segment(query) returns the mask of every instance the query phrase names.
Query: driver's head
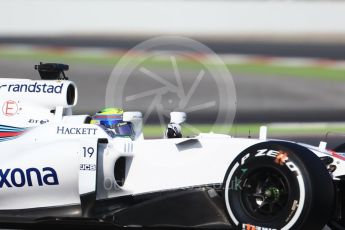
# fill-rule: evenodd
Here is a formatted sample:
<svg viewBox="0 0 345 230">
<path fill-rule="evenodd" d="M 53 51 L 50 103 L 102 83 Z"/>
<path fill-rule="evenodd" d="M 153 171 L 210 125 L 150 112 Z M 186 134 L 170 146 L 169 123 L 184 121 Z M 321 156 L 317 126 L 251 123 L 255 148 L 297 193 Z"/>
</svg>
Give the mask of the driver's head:
<svg viewBox="0 0 345 230">
<path fill-rule="evenodd" d="M 91 123 L 95 124 L 102 125 L 107 128 L 112 128 L 116 125 L 122 122 L 123 122 L 123 110 L 119 108 L 105 108 L 98 112 L 94 115 Z"/>
<path fill-rule="evenodd" d="M 122 136 L 132 136 L 133 134 L 132 124 L 129 122 L 124 122 L 123 119 L 123 113 L 124 111 L 120 108 L 104 108 L 93 116 L 91 123 L 93 124 L 97 124 L 102 126 L 113 131 L 115 135 Z"/>
</svg>

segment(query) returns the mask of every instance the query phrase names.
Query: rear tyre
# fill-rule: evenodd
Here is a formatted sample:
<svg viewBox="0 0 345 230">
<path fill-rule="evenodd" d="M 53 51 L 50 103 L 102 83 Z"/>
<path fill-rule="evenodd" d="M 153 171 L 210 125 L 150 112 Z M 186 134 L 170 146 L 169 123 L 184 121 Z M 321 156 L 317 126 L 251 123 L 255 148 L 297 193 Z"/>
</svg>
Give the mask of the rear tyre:
<svg viewBox="0 0 345 230">
<path fill-rule="evenodd" d="M 223 184 L 225 202 L 230 221 L 235 226 L 239 229 L 262 229 L 258 227 L 264 227 L 267 229 L 322 229 L 330 218 L 333 211 L 334 203 L 334 187 L 332 179 L 325 166 L 316 155 L 306 148 L 293 143 L 278 141 L 270 141 L 251 146 L 238 155 L 228 169 Z"/>
</svg>

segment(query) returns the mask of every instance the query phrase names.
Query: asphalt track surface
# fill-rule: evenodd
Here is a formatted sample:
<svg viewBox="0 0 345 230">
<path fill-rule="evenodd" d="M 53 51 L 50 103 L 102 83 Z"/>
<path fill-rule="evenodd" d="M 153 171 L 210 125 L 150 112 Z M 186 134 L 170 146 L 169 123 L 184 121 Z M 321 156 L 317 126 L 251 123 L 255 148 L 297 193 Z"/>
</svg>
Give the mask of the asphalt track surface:
<svg viewBox="0 0 345 230">
<path fill-rule="evenodd" d="M 294 57 L 303 57 L 322 58 L 338 60 L 345 60 L 345 43 L 334 43 L 298 42 L 272 42 L 258 41 L 228 40 L 224 39 L 222 40 L 213 41 L 207 40 L 198 40 L 210 48 L 217 53 L 247 54 L 254 55 L 252 54 L 273 56 Z M 0 37 L 0 44 L 17 44 L 40 45 L 56 46 L 89 47 L 119 48 L 124 49 L 130 49 L 139 43 L 151 37 L 141 37 L 137 38 L 131 37 L 80 37 L 76 36 L 66 37 Z"/>
<path fill-rule="evenodd" d="M 257 122 L 283 122 L 296 121 L 300 122 L 323 121 L 345 121 L 345 81 L 332 81 L 294 77 L 280 76 L 260 76 L 252 74 L 233 74 L 237 98 L 237 109 L 235 121 L 240 123 Z M 79 93 L 78 104 L 74 110 L 78 113 L 86 113 L 91 114 L 105 106 L 105 96 L 108 79 L 112 72 L 113 66 L 107 65 L 71 64 L 68 76 L 77 84 Z M 39 75 L 33 67 L 36 62 L 19 60 L 0 60 L 0 77 L 39 79 Z M 213 101 L 218 102 L 220 97 L 213 78 L 207 72 L 195 91 L 195 96 L 191 97 L 190 106 L 203 104 Z M 143 92 L 160 87 L 160 83 L 155 82 L 141 71 L 134 71 L 128 79 L 123 92 L 128 96 Z M 196 123 L 207 123 L 212 122 L 211 118 L 216 116 L 219 108 L 215 106 L 191 113 L 191 118 Z M 152 95 L 123 104 L 127 110 L 138 110 L 146 113 L 148 105 L 152 102 Z M 163 95 L 162 102 L 166 110 L 172 110 L 180 100 L 173 91 Z M 190 88 L 200 70 L 180 70 L 185 88 Z M 172 69 L 149 69 L 153 72 L 174 84 L 175 76 Z M 157 117 L 153 112 L 147 122 L 157 122 Z"/>
<path fill-rule="evenodd" d="M 235 85 L 237 100 L 237 106 L 235 121 L 240 122 L 310 121 L 343 121 L 345 114 L 345 82 L 303 78 L 298 76 L 261 76 L 257 74 L 232 74 Z M 292 43 L 280 42 L 231 41 L 221 40 L 215 41 L 199 40 L 217 53 L 248 54 L 270 55 L 288 57 L 312 57 L 345 60 L 345 43 L 333 44 L 297 42 Z M 92 113 L 105 105 L 105 93 L 108 80 L 114 66 L 104 65 L 72 64 L 68 74 L 78 85 L 80 97 L 76 111 L 80 113 Z M 6 37 L 0 37 L 0 45 L 9 44 L 46 45 L 56 47 L 96 47 L 130 49 L 147 38 L 105 37 Z M 0 77 L 12 77 L 39 78 L 32 66 L 38 63 L 27 61 L 20 61 L 0 60 Z M 220 101 L 219 94 L 214 87 L 214 79 L 206 73 L 206 76 L 198 87 L 198 91 L 203 93 L 191 98 L 190 105 L 195 105 L 210 101 Z M 152 82 L 141 71 L 135 71 L 132 75 L 124 91 L 129 95 L 153 89 Z M 192 114 L 193 121 L 210 123 L 209 117 L 214 117 L 219 108 L 214 107 L 203 111 L 198 111 Z M 148 97 L 126 104 L 127 109 L 145 111 L 153 98 Z M 192 85 L 199 72 L 188 70 L 182 70 L 181 75 L 186 88 Z M 176 79 L 171 69 L 149 69 L 151 71 L 173 83 Z M 179 99 L 171 93 L 164 95 L 162 103 L 166 105 L 167 109 L 172 109 Z M 153 114 L 149 117 L 148 122 L 154 122 L 158 117 Z"/>
</svg>

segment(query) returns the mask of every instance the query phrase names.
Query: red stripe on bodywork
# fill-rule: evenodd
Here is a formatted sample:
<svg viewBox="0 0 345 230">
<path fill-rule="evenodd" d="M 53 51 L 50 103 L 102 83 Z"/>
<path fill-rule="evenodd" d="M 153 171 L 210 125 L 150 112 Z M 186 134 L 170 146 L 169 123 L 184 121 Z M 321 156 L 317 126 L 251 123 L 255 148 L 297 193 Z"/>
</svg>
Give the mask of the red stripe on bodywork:
<svg viewBox="0 0 345 230">
<path fill-rule="evenodd" d="M 330 150 L 328 150 L 332 155 L 332 156 L 342 160 L 345 161 L 345 157 L 341 155 L 334 151 Z"/>
<path fill-rule="evenodd" d="M 10 137 L 17 136 L 23 133 L 24 132 L 0 132 L 0 137 Z"/>
</svg>

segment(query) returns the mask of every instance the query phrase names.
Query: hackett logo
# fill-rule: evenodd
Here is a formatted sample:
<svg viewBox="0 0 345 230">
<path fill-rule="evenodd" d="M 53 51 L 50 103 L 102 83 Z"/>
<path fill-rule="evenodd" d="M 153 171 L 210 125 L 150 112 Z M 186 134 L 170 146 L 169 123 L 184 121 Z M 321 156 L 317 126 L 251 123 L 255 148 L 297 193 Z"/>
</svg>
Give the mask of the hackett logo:
<svg viewBox="0 0 345 230">
<path fill-rule="evenodd" d="M 56 172 L 53 168 L 49 167 L 43 167 L 42 171 L 36 168 L 29 168 L 25 170 L 19 168 L 9 169 L 0 169 L 0 189 L 4 187 L 9 187 L 7 188 L 15 187 L 34 186 L 55 185 L 59 185 L 58 177 Z"/>
<path fill-rule="evenodd" d="M 8 92 L 20 92 L 39 93 L 48 93 L 53 94 L 51 93 L 60 94 L 62 93 L 63 85 L 65 84 L 61 83 L 61 85 L 49 85 L 45 83 L 44 84 L 40 84 L 36 82 L 37 83 L 31 84 L 12 84 L 8 85 L 8 89 L 7 87 Z"/>
<path fill-rule="evenodd" d="M 57 134 L 68 135 L 95 135 L 97 130 L 97 128 L 80 128 L 68 127 L 58 126 L 57 129 Z"/>
</svg>

